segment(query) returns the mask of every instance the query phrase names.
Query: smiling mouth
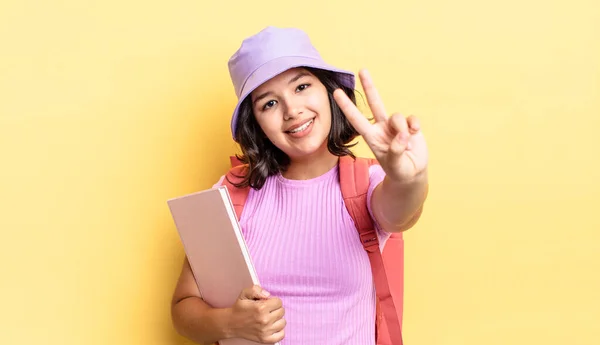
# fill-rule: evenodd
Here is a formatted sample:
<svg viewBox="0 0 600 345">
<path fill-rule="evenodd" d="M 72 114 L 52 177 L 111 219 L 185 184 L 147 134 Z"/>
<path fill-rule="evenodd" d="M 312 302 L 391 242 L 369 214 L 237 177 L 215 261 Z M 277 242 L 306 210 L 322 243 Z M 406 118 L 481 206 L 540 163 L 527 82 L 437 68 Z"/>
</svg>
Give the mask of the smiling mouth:
<svg viewBox="0 0 600 345">
<path fill-rule="evenodd" d="M 313 118 L 306 122 L 302 125 L 292 130 L 285 131 L 287 132 L 285 133 L 290 133 L 292 134 L 301 132 L 305 130 L 314 122 L 314 118 Z"/>
</svg>

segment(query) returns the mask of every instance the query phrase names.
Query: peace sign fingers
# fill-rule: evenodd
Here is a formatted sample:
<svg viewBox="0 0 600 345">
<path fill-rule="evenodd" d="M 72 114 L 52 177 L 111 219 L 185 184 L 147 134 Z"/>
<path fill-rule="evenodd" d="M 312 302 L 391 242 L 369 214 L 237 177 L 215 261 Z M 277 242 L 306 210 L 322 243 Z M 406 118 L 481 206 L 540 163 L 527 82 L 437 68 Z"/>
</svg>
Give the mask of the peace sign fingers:
<svg viewBox="0 0 600 345">
<path fill-rule="evenodd" d="M 362 69 L 359 73 L 360 80 L 367 97 L 367 101 L 374 117 L 377 122 L 387 121 L 388 117 L 383 103 L 369 73 L 366 69 Z"/>
<path fill-rule="evenodd" d="M 364 137 L 370 130 L 372 125 L 364 116 L 356 106 L 349 98 L 340 88 L 334 91 L 333 95 L 336 102 L 350 123 L 359 134 Z"/>
<path fill-rule="evenodd" d="M 358 133 L 364 137 L 372 127 L 371 123 L 364 116 L 343 91 L 338 89 L 334 93 L 333 95 L 336 102 L 351 124 L 358 132 Z M 376 123 L 384 123 L 389 120 L 386 110 L 382 101 L 369 73 L 366 69 L 359 70 L 359 77 L 364 90 L 366 94 L 368 103 Z"/>
</svg>

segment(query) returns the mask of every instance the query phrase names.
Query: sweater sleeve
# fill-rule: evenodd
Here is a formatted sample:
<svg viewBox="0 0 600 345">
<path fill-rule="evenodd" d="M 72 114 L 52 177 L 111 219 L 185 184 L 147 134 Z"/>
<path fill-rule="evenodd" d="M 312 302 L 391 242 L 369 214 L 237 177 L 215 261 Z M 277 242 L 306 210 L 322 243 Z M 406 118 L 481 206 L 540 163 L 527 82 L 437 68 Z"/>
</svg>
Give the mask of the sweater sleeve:
<svg viewBox="0 0 600 345">
<path fill-rule="evenodd" d="M 382 251 L 384 247 L 385 243 L 390 236 L 390 233 L 384 230 L 378 223 L 375 218 L 373 214 L 371 202 L 373 192 L 378 185 L 383 181 L 386 175 L 384 171 L 380 165 L 375 164 L 369 167 L 369 172 L 370 180 L 367 197 L 367 205 L 369 213 L 373 221 L 379 239 L 380 249 Z"/>
</svg>

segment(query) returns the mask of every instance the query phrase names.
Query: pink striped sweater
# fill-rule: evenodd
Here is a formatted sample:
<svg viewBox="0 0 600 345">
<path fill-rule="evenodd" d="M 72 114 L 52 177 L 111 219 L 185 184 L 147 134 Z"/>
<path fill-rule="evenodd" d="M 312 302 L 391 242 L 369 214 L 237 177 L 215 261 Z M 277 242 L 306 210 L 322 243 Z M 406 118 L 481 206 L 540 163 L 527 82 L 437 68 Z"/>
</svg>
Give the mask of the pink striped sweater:
<svg viewBox="0 0 600 345">
<path fill-rule="evenodd" d="M 332 345 L 375 345 L 375 291 L 368 257 L 361 244 L 354 224 L 344 205 L 339 184 L 338 166 L 324 174 L 309 180 L 289 180 L 280 175 L 269 177 L 261 190 L 251 190 L 240 220 L 245 238 L 262 286 L 274 296 L 281 298 L 286 312 L 286 335 L 281 345 L 327 344 Z M 385 174 L 379 165 L 370 168 L 369 200 L 374 189 L 383 179 Z M 381 249 L 389 235 L 377 226 Z"/>
</svg>

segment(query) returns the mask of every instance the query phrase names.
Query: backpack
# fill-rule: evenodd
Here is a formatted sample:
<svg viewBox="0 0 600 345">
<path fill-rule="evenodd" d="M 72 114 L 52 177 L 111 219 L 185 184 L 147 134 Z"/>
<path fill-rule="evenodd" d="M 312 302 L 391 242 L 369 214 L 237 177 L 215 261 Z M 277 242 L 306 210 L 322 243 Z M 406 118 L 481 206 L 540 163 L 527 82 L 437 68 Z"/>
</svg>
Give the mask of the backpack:
<svg viewBox="0 0 600 345">
<path fill-rule="evenodd" d="M 379 249 L 379 242 L 374 225 L 367 208 L 367 193 L 369 185 L 369 167 L 374 164 L 378 164 L 377 160 L 368 158 L 353 158 L 349 156 L 341 156 L 339 162 L 339 171 L 341 191 L 345 205 L 357 228 L 363 246 L 367 252 L 373 274 L 376 293 L 376 345 L 403 345 L 401 330 L 403 309 L 404 243 L 402 233 L 392 233 L 388 239 L 382 254 Z M 230 157 L 231 168 L 223 180 L 222 185 L 226 186 L 231 197 L 238 220 L 240 219 L 250 188 L 237 188 L 230 182 L 239 183 L 246 167 L 234 156 Z"/>
</svg>

